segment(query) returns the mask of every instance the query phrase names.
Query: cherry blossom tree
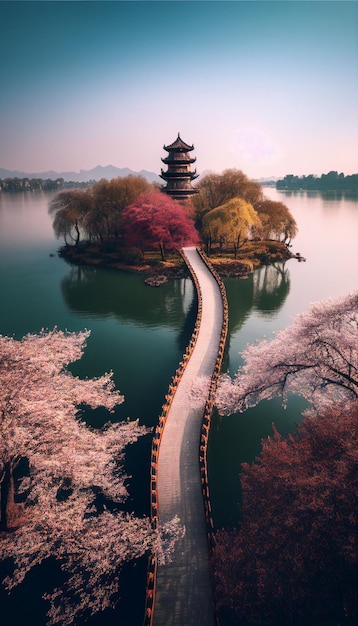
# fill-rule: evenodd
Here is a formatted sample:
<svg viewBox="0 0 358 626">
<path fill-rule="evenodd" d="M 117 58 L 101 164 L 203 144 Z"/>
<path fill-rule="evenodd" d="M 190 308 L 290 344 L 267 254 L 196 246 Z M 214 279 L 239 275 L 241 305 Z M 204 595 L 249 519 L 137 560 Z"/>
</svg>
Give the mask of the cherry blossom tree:
<svg viewBox="0 0 358 626">
<path fill-rule="evenodd" d="M 314 304 L 308 312 L 298 315 L 291 326 L 282 331 L 271 341 L 262 341 L 255 345 L 249 345 L 242 354 L 245 364 L 238 371 L 233 380 L 227 375 L 222 376 L 215 401 L 221 414 L 230 414 L 254 406 L 263 399 L 269 399 L 281 395 L 285 404 L 288 393 L 298 393 L 307 399 L 315 408 L 333 404 L 338 405 L 358 396 L 358 291 L 345 297 Z"/>
<path fill-rule="evenodd" d="M 122 215 L 125 232 L 125 239 L 128 244 L 143 249 L 147 248 L 160 247 L 163 262 L 165 258 L 165 250 L 176 249 L 189 244 L 194 244 L 198 242 L 198 235 L 187 207 L 158 191 L 152 191 L 138 196 L 134 203 L 125 208 Z"/>
<path fill-rule="evenodd" d="M 357 499 L 358 495 L 357 444 L 358 401 L 353 399 L 343 407 L 332 406 L 323 410 L 317 419 L 305 417 L 296 433 L 284 438 L 274 429 L 274 435 L 263 441 L 262 451 L 253 465 L 243 464 L 241 478 L 243 494 L 241 530 L 217 532 L 214 563 L 218 603 L 229 623 L 280 626 L 295 624 L 335 626 L 339 624 L 356 624 L 358 619 L 358 607 L 356 589 L 357 573 Z"/>
<path fill-rule="evenodd" d="M 89 332 L 69 333 L 56 330 L 27 335 L 20 341 L 7 337 L 0 337 L 0 466 L 1 512 L 0 541 L 2 559 L 12 559 L 14 572 L 3 581 L 8 590 L 21 583 L 31 568 L 54 556 L 68 576 L 64 586 L 46 597 L 50 601 L 49 624 L 72 624 L 77 614 L 96 612 L 114 604 L 119 588 L 118 574 L 122 563 L 145 554 L 150 547 L 160 553 L 160 536 L 152 530 L 149 519 L 136 517 L 124 511 L 122 507 L 128 495 L 126 484 L 129 479 L 124 470 L 124 448 L 149 431 L 137 421 L 109 423 L 99 430 L 91 429 L 79 417 L 79 407 L 85 405 L 94 408 L 103 405 L 110 413 L 124 398 L 114 387 L 111 373 L 92 379 L 81 380 L 70 373 L 67 366 L 81 357 Z M 169 533 L 173 539 L 178 526 L 178 520 L 174 520 Z M 168 530 L 164 533 L 168 542 Z"/>
<path fill-rule="evenodd" d="M 274 436 L 263 441 L 261 453 L 253 465 L 243 464 L 241 478 L 243 497 L 240 529 L 218 532 L 213 564 L 216 574 L 218 603 L 230 623 L 261 624 L 276 626 L 288 624 L 325 625 L 357 623 L 358 611 L 355 582 L 357 575 L 356 526 L 357 475 L 358 361 L 358 291 L 345 297 L 314 304 L 309 311 L 296 317 L 293 324 L 270 341 L 262 341 L 256 345 L 247 347 L 243 354 L 245 363 L 232 381 L 228 376 L 223 377 L 217 395 L 217 405 L 222 414 L 243 411 L 264 399 L 282 396 L 285 403 L 289 393 L 300 393 L 311 405 L 295 434 L 283 439 L 274 427 Z"/>
</svg>

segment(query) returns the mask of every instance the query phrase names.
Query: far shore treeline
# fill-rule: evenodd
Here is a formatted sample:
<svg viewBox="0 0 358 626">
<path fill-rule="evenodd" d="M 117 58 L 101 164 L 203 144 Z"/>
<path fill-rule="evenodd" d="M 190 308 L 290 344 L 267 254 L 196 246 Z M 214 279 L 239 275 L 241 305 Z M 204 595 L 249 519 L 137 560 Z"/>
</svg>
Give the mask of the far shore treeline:
<svg viewBox="0 0 358 626">
<path fill-rule="evenodd" d="M 326 174 L 323 174 L 319 177 L 312 174 L 305 176 L 297 176 L 290 174 L 281 179 L 276 182 L 276 188 L 279 190 L 302 190 L 335 191 L 339 191 L 358 192 L 358 174 L 354 174 L 346 176 L 342 173 L 338 173 L 337 171 L 331 171 Z"/>
<path fill-rule="evenodd" d="M 319 176 L 312 174 L 300 176 L 289 174 L 283 178 L 271 183 L 279 190 L 294 190 L 331 191 L 354 192 L 358 193 L 358 174 L 345 175 L 336 171 L 331 171 L 326 174 Z M 65 189 L 82 188 L 86 188 L 98 181 L 92 179 L 84 182 L 74 181 L 66 181 L 61 176 L 55 179 L 49 178 L 8 177 L 6 178 L 0 178 L 0 191 L 12 192 L 23 191 L 53 191 Z"/>
<path fill-rule="evenodd" d="M 25 191 L 55 191 L 65 189 L 82 188 L 86 188 L 95 183 L 94 180 L 84 182 L 70 181 L 66 181 L 61 177 L 54 179 L 31 178 L 8 177 L 10 178 L 0 179 L 0 191 L 12 192 Z"/>
</svg>

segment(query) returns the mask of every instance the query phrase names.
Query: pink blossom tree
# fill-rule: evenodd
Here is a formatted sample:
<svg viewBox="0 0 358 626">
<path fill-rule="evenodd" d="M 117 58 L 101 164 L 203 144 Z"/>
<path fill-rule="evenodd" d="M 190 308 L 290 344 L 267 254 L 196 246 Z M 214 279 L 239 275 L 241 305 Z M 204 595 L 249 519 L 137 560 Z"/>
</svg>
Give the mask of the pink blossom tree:
<svg viewBox="0 0 358 626">
<path fill-rule="evenodd" d="M 49 624 L 72 624 L 76 614 L 94 613 L 114 604 L 119 587 L 118 574 L 122 563 L 145 554 L 151 547 L 160 552 L 160 536 L 152 530 L 149 520 L 126 513 L 121 508 L 128 495 L 126 484 L 128 478 L 123 469 L 125 447 L 149 431 L 137 422 L 108 423 L 102 430 L 91 429 L 78 418 L 78 406 L 84 404 L 93 408 L 102 406 L 111 411 L 124 399 L 114 387 L 111 373 L 92 379 L 81 380 L 66 370 L 68 364 L 80 358 L 90 332 L 68 333 L 56 330 L 26 336 L 20 341 L 0 336 L 0 462 L 1 518 L 0 537 L 1 559 L 13 559 L 14 572 L 3 581 L 8 590 L 22 582 L 29 570 L 50 557 L 56 557 L 68 576 L 65 585 L 46 597 L 50 601 Z M 21 462 L 25 462 L 28 469 L 20 475 L 13 474 Z M 97 493 L 102 494 L 104 505 L 99 508 L 96 504 Z M 179 524 L 177 519 L 169 530 L 173 538 Z"/>
<path fill-rule="evenodd" d="M 256 405 L 259 401 L 282 395 L 284 403 L 289 392 L 301 394 L 312 406 L 322 408 L 326 405 L 344 405 L 346 401 L 358 397 L 358 291 L 345 297 L 314 304 L 308 312 L 298 315 L 291 326 L 278 333 L 272 341 L 262 341 L 255 345 L 250 345 L 241 353 L 246 363 L 239 370 L 233 380 L 227 375 L 222 377 L 217 394 L 216 403 L 220 414 L 230 414 Z"/>
<path fill-rule="evenodd" d="M 135 201 L 124 210 L 122 215 L 126 242 L 130 245 L 143 249 L 148 248 L 159 247 L 164 262 L 165 258 L 165 250 L 177 249 L 189 244 L 196 244 L 198 240 L 198 234 L 195 228 L 193 220 L 189 213 L 189 209 L 166 195 L 158 191 L 151 191 L 139 195 Z"/>
<path fill-rule="evenodd" d="M 358 484 L 357 461 L 357 436 L 358 400 L 353 400 L 344 407 L 325 407 L 316 420 L 306 416 L 294 434 L 283 438 L 274 427 L 274 435 L 263 441 L 260 454 L 252 465 L 242 464 L 241 479 L 243 497 L 240 529 L 217 531 L 213 562 L 218 604 L 226 617 L 230 616 L 228 623 L 279 626 L 294 624 L 335 626 L 339 624 L 357 624 L 358 606 L 356 589 L 357 575 L 357 504 Z"/>
<path fill-rule="evenodd" d="M 358 614 L 356 588 L 357 564 L 356 536 L 358 376 L 358 292 L 344 297 L 314 304 L 308 312 L 298 315 L 291 326 L 281 332 L 271 341 L 262 341 L 245 349 L 243 355 L 245 363 L 233 380 L 224 375 L 218 390 L 216 402 L 221 414 L 228 414 L 254 406 L 262 400 L 282 396 L 285 403 L 289 392 L 301 394 L 311 405 L 296 433 L 284 439 L 274 428 L 274 436 L 262 442 L 262 450 L 252 465 L 242 464 L 241 479 L 243 494 L 241 528 L 217 533 L 213 565 L 215 572 L 218 604 L 234 623 L 275 625 L 297 623 L 313 626 L 320 624 L 356 623 Z"/>
</svg>

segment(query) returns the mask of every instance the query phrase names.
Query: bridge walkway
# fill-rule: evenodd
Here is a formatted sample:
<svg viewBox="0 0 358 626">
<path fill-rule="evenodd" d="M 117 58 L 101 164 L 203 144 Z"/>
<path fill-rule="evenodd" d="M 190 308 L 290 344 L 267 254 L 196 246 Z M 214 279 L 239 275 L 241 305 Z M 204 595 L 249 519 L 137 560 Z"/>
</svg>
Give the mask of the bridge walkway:
<svg viewBox="0 0 358 626">
<path fill-rule="evenodd" d="M 200 286 L 202 301 L 202 316 L 197 340 L 170 407 L 159 450 L 157 483 L 159 523 L 163 523 L 178 515 L 186 530 L 184 537 L 177 542 L 171 563 L 158 564 L 153 626 L 211 626 L 215 624 L 209 569 L 209 555 L 199 467 L 199 445 L 201 428 L 207 394 L 204 382 L 211 378 L 217 358 L 223 321 L 223 302 L 218 284 L 195 248 L 186 248 L 182 251 L 195 273 Z"/>
</svg>

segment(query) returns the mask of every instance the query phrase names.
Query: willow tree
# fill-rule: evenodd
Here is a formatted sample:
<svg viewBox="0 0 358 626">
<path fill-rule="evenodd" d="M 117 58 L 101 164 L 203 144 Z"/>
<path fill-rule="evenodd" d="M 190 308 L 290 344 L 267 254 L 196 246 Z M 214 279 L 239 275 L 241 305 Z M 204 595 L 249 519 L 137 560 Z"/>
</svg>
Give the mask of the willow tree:
<svg viewBox="0 0 358 626">
<path fill-rule="evenodd" d="M 243 244 L 245 240 L 251 236 L 256 228 L 258 231 L 261 227 L 260 218 L 252 205 L 241 198 L 233 198 L 224 204 L 210 211 L 204 215 L 202 225 L 202 230 L 207 242 L 208 253 L 210 253 L 211 247 L 213 243 L 218 243 L 221 247 L 231 245 L 233 246 L 235 258 L 239 249 Z"/>
<path fill-rule="evenodd" d="M 66 245 L 71 244 L 77 245 L 80 241 L 81 235 L 85 230 L 84 224 L 86 219 L 92 208 L 92 202 L 87 190 L 82 190 L 77 189 L 61 191 L 52 200 L 49 207 L 49 212 L 53 217 L 53 226 L 55 234 L 57 238 L 63 237 Z"/>
<path fill-rule="evenodd" d="M 192 203 L 199 215 L 203 214 L 225 203 L 234 198 L 240 197 L 254 206 L 262 200 L 263 196 L 261 186 L 256 182 L 248 178 L 241 170 L 233 169 L 228 169 L 220 174 L 214 173 L 210 173 L 203 177 L 195 187 L 200 191 L 192 199 Z"/>
<path fill-rule="evenodd" d="M 288 242 L 296 236 L 298 230 L 296 222 L 288 208 L 288 207 L 281 202 L 274 201 L 264 198 L 256 208 L 262 223 L 261 234 L 265 239 L 274 238 L 281 241 L 281 237 Z"/>
<path fill-rule="evenodd" d="M 139 195 L 152 187 L 145 178 L 141 176 L 130 175 L 125 177 L 120 177 L 110 180 L 102 179 L 94 184 L 88 191 L 92 202 L 92 211 L 87 215 L 86 222 L 86 228 L 90 237 L 97 238 L 101 241 L 120 238 L 123 234 L 122 223 L 122 215 L 124 208 L 134 202 Z"/>
<path fill-rule="evenodd" d="M 50 203 L 49 212 L 53 217 L 53 227 L 57 237 L 63 237 L 66 244 L 78 244 L 81 237 L 102 242 L 112 239 L 120 240 L 122 236 L 122 213 L 125 207 L 134 201 L 138 195 L 151 187 L 144 177 L 131 175 L 126 177 L 120 177 L 110 180 L 102 179 L 85 190 L 64 190 L 57 194 Z"/>
</svg>

